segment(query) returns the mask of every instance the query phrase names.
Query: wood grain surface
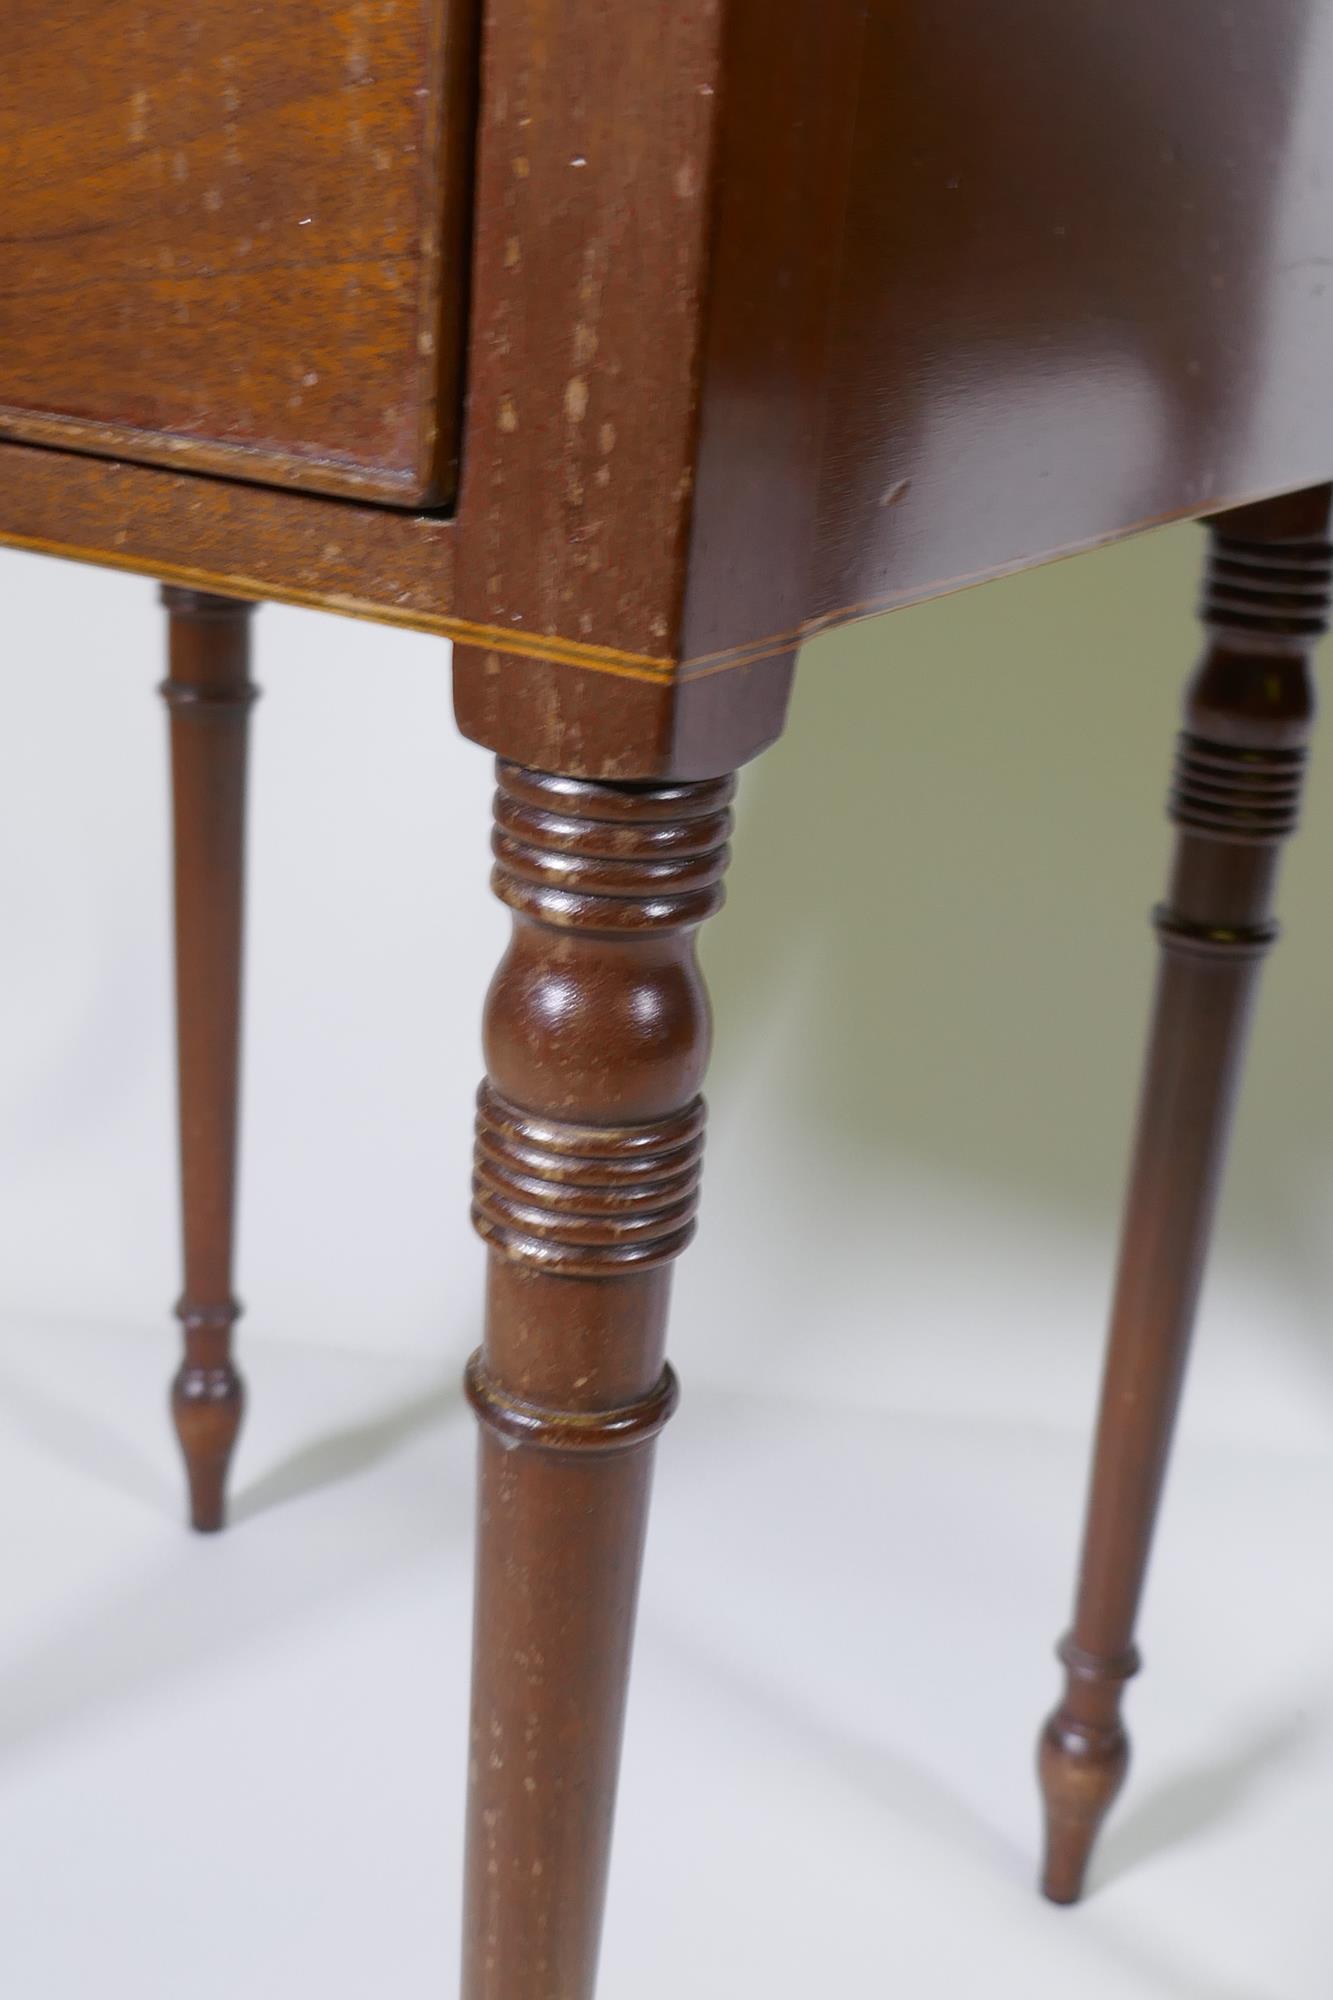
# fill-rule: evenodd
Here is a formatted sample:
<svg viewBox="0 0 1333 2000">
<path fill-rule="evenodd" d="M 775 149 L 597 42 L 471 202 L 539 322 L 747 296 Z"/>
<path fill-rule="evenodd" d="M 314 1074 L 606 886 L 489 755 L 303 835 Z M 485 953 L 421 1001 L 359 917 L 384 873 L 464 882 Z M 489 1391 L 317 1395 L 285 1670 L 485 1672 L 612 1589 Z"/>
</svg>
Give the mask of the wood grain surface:
<svg viewBox="0 0 1333 2000">
<path fill-rule="evenodd" d="M 781 729 L 795 655 L 811 633 L 1143 529 L 1319 483 L 1333 470 L 1333 416 L 1322 388 L 1333 330 L 1333 222 L 1322 190 L 1333 182 L 1333 0 L 1275 0 L 1218 11 L 1212 0 L 1013 0 L 1001 11 L 971 0 L 943 12 L 918 0 L 713 0 L 690 10 L 489 0 L 481 25 L 462 478 L 452 510 L 411 513 L 312 493 L 273 493 L 124 462 L 95 476 L 86 457 L 0 444 L 0 539 L 234 591 L 417 625 L 456 639 L 455 700 L 463 730 L 517 762 L 605 780 L 716 775 L 751 757 Z M 68 125 L 66 159 L 95 159 L 102 93 L 126 79 L 116 49 L 69 88 L 90 102 L 88 132 Z M 351 412 L 333 411 L 319 449 L 351 451 L 393 399 L 373 370 Z M 413 22 L 397 3 L 360 19 L 410 69 Z M 44 329 L 23 336 L 54 371 L 76 310 L 67 297 Z M 359 88 L 343 68 L 328 126 L 330 174 Z M 223 26 L 261 33 L 234 0 L 223 0 L 203 30 L 221 65 Z M 354 246 L 371 198 L 354 172 L 339 185 Z M 267 179 L 264 214 L 286 216 L 284 180 Z M 148 0 L 104 0 L 96 13 L 129 15 Z M 29 283 L 42 260 L 2 249 Z M 28 43 L 42 38 L 32 0 L 21 0 Z M 41 182 L 12 175 L 30 209 Z M 326 344 L 356 337 L 330 323 Z"/>
<path fill-rule="evenodd" d="M 417 504 L 449 497 L 457 449 L 466 182 L 475 84 L 471 47 L 474 0 L 237 0 L 183 8 L 161 0 L 15 0 L 5 11 L 5 61 L 0 66 L 0 178 L 5 190 L 0 246 L 0 434 Z"/>
</svg>

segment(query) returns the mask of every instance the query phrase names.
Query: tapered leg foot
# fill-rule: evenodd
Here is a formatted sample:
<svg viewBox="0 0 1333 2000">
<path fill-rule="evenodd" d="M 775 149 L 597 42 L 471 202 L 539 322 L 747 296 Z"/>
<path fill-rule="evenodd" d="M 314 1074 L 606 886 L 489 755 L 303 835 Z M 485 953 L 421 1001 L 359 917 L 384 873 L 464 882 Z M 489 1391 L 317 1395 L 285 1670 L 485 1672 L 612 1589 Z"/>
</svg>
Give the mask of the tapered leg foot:
<svg viewBox="0 0 1333 2000">
<path fill-rule="evenodd" d="M 1048 1823 L 1044 1892 L 1057 1903 L 1077 1900 L 1099 1828 L 1124 1779 L 1130 1751 L 1119 1713 L 1123 1686 L 1137 1666 L 1134 1634 L 1220 1181 L 1259 963 L 1276 936 L 1272 905 L 1279 848 L 1295 825 L 1314 703 L 1308 656 L 1327 619 L 1333 554 L 1328 542 L 1329 488 L 1279 498 L 1214 519 L 1203 613 L 1209 641 L 1188 695 L 1170 808 L 1179 833 L 1168 895 L 1155 914 L 1161 962 L 1122 1236 L 1073 1630 L 1060 1650 L 1067 1674 L 1064 1697 L 1040 1738 L 1040 1775 Z"/>
<path fill-rule="evenodd" d="M 616 785 L 565 780 L 500 764 L 493 887 L 514 914 L 513 937 L 486 1001 L 486 1082 L 479 1097 L 473 1217 L 490 1250 L 485 1340 L 466 1377 L 481 1433 L 463 1992 L 468 2000 L 592 2000 L 654 1439 L 673 1409 L 677 1389 L 663 1358 L 670 1264 L 692 1235 L 701 1166 L 708 1008 L 694 954 L 694 931 L 720 900 L 732 784 Z"/>
<path fill-rule="evenodd" d="M 229 1357 L 212 1364 L 185 1359 L 171 1384 L 170 1411 L 186 1465 L 191 1527 L 201 1533 L 219 1532 L 225 1525 L 227 1478 L 243 1415 L 245 1394 L 243 1380 Z M 176 1308 L 183 1327 L 187 1353 L 207 1348 L 227 1350 L 238 1306 L 211 1317 L 185 1305 Z"/>
<path fill-rule="evenodd" d="M 1087 1869 L 1099 1828 L 1124 1783 L 1129 1763 L 1129 1744 L 1118 1713 L 1121 1686 L 1137 1668 L 1136 1656 L 1120 1662 L 1092 1660 L 1067 1640 L 1059 1650 L 1073 1691 L 1047 1721 L 1039 1743 L 1039 1773 L 1046 1817 L 1046 1847 L 1042 1878 L 1042 1893 L 1056 1904 L 1072 1904 L 1082 1896 Z"/>
<path fill-rule="evenodd" d="M 1042 1741 L 1040 1770 L 1046 1809 L 1046 1845 L 1041 1882 L 1042 1894 L 1052 1903 L 1066 1907 L 1081 1900 L 1093 1846 L 1103 1820 L 1121 1786 L 1128 1764 L 1128 1746 L 1122 1730 L 1118 1732 L 1114 1757 L 1086 1754 L 1090 1746 L 1069 1736 L 1061 1736 L 1053 1717 Z"/>
<path fill-rule="evenodd" d="M 249 604 L 168 586 L 161 592 L 169 617 L 169 675 L 162 688 L 170 716 L 180 1163 L 185 1286 L 177 1311 L 183 1329 L 185 1356 L 171 1387 L 171 1412 L 186 1464 L 192 1527 L 214 1533 L 224 1525 L 227 1475 L 243 1412 L 244 1390 L 232 1358 L 232 1331 L 240 1309 L 231 1294 L 238 1107 L 247 724 L 256 691 L 249 680 Z"/>
</svg>

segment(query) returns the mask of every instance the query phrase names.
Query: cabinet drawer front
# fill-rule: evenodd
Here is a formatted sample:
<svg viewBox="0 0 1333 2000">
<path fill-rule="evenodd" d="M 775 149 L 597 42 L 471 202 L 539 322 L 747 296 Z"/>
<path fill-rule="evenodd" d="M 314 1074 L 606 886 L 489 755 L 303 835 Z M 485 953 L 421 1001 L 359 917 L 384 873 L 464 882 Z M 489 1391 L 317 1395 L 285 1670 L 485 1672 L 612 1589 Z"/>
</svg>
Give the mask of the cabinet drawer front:
<svg viewBox="0 0 1333 2000">
<path fill-rule="evenodd" d="M 457 450 L 466 203 L 474 79 L 472 0 L 127 0 L 9 0 L 0 86 L 0 435 L 416 506 L 449 499 Z"/>
</svg>

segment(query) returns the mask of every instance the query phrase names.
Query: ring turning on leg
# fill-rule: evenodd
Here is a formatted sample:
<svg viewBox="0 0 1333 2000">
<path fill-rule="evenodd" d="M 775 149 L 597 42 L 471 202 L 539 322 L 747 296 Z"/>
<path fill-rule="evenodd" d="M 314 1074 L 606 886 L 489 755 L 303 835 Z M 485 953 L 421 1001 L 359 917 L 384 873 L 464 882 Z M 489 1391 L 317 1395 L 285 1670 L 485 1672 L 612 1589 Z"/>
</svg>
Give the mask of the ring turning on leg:
<svg viewBox="0 0 1333 2000">
<path fill-rule="evenodd" d="M 225 1482 L 243 1411 L 243 1385 L 232 1359 L 232 1329 L 241 1309 L 231 1293 L 239 1073 L 245 798 L 248 716 L 257 691 L 249 680 L 250 604 L 165 585 L 161 595 L 169 616 L 169 674 L 161 690 L 170 712 L 180 1164 L 185 1283 L 177 1311 L 183 1329 L 185 1354 L 172 1386 L 170 1407 L 187 1466 L 192 1526 L 206 1533 L 225 1524 Z"/>
<path fill-rule="evenodd" d="M 733 781 L 626 786 L 563 779 L 501 764 L 496 802 L 494 890 L 513 912 L 513 937 L 489 993 L 484 1021 L 487 1070 L 477 1113 L 473 1219 L 490 1252 L 485 1343 L 468 1368 L 467 1391 L 482 1424 L 463 1989 L 466 2000 L 589 2000 L 594 1984 L 653 1441 L 675 1405 L 676 1383 L 663 1358 L 670 1265 L 694 1233 L 705 1117 L 699 1093 L 709 1045 L 708 1008 L 693 949 L 696 927 L 720 903 Z"/>
<path fill-rule="evenodd" d="M 1173 872 L 1165 901 L 1155 914 L 1161 961 L 1123 1228 L 1074 1622 L 1060 1653 L 1066 1672 L 1065 1694 L 1041 1737 L 1040 1770 L 1048 1820 L 1044 1892 L 1057 1903 L 1077 1900 L 1097 1830 L 1124 1779 L 1130 1750 L 1119 1716 L 1123 1685 L 1137 1669 L 1134 1632 L 1216 1201 L 1258 968 L 1275 935 L 1272 901 L 1280 844 L 1295 827 L 1314 703 L 1308 653 L 1326 625 L 1333 555 L 1328 542 L 1329 490 L 1323 487 L 1215 518 L 1202 613 L 1209 640 L 1188 694 L 1169 811 L 1178 829 Z"/>
</svg>

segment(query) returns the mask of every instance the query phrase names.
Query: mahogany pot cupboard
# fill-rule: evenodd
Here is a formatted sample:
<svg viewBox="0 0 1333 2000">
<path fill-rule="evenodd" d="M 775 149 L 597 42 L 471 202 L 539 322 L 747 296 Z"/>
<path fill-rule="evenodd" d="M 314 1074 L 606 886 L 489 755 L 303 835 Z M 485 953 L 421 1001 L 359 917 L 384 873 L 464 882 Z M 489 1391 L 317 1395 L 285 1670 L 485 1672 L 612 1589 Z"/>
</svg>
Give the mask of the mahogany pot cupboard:
<svg viewBox="0 0 1333 2000">
<path fill-rule="evenodd" d="M 798 651 L 809 633 L 1184 515 L 1210 518 L 1202 660 L 1189 684 L 1171 799 L 1177 850 L 1156 922 L 1162 950 L 1065 1691 L 1041 1738 L 1049 1897 L 1070 1902 L 1128 1759 L 1119 1709 L 1258 967 L 1270 943 L 1278 850 L 1295 823 L 1313 707 L 1309 655 L 1328 613 L 1333 421 L 1333 0 L 392 0 L 9 0 L 0 88 L 0 540 L 160 577 L 168 616 L 184 1225 L 183 1360 L 171 1393 L 197 1529 L 219 1529 L 244 1392 L 233 1359 L 232 1248 L 250 607 L 272 598 L 449 638 L 459 727 L 498 757 L 493 882 L 514 927 L 487 1001 L 472 1210 L 490 1262 L 485 1337 L 466 1374 L 481 1437 L 464 1992 L 468 2000 L 584 2000 L 592 1993 L 652 1449 L 678 1393 L 664 1352 L 670 1269 L 695 1227 L 710 1022 L 694 937 L 721 899 L 735 770 L 779 735 Z"/>
</svg>

